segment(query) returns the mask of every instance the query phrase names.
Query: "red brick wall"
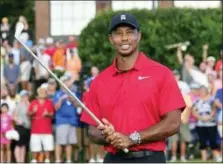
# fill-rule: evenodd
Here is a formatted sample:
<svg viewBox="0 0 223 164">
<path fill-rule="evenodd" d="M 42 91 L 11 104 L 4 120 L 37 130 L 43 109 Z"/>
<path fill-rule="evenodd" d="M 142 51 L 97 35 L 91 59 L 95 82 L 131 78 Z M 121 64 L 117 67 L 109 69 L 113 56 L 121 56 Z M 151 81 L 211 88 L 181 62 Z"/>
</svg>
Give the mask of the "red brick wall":
<svg viewBox="0 0 223 164">
<path fill-rule="evenodd" d="M 35 26 L 36 32 L 36 40 L 38 41 L 39 38 L 48 36 L 50 33 L 50 2 L 48 1 L 35 1 L 35 24 L 36 28 Z"/>
<path fill-rule="evenodd" d="M 111 7 L 111 1 L 96 1 L 96 11 L 106 10 L 107 9 Z"/>
<path fill-rule="evenodd" d="M 172 0 L 168 1 L 164 0 L 160 0 L 159 2 L 159 6 L 160 8 L 164 8 L 173 7 L 174 5 L 174 1 Z"/>
</svg>

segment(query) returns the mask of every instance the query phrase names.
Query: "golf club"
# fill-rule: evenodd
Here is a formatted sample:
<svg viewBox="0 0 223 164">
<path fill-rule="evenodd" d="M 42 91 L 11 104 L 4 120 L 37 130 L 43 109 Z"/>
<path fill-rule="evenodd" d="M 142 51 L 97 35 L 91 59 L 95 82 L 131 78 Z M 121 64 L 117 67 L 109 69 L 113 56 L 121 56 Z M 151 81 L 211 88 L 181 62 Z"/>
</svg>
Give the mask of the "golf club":
<svg viewBox="0 0 223 164">
<path fill-rule="evenodd" d="M 14 37 L 15 35 L 15 37 L 24 47 L 39 63 L 44 68 L 45 68 L 52 77 L 67 91 L 69 95 L 73 97 L 75 99 L 82 109 L 84 109 L 91 117 L 93 119 L 100 125 L 104 125 L 103 124 L 89 109 L 80 101 L 76 95 L 72 93 L 68 87 L 62 82 L 59 79 L 54 73 L 43 64 L 35 54 L 31 51 L 29 47 L 28 47 L 21 41 L 19 37 L 24 27 L 23 23 L 19 23 L 16 30 Z M 128 153 L 129 150 L 125 148 L 125 149 L 122 150 L 126 153 Z"/>
</svg>

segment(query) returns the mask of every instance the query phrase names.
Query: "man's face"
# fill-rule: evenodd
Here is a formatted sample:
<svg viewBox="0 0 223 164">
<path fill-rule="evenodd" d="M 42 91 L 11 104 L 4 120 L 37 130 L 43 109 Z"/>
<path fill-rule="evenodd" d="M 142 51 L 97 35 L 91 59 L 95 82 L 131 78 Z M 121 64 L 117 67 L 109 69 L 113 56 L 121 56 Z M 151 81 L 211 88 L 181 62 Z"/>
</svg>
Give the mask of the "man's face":
<svg viewBox="0 0 223 164">
<path fill-rule="evenodd" d="M 43 99 L 47 97 L 47 90 L 42 88 L 40 88 L 37 90 L 38 96 L 39 98 L 43 98 Z"/>
<path fill-rule="evenodd" d="M 119 54 L 122 56 L 128 56 L 132 54 L 132 53 L 136 51 L 138 43 L 139 42 L 141 38 L 141 34 L 137 29 L 133 29 L 133 28 L 129 26 L 123 25 L 118 27 L 114 30 L 112 32 L 109 36 L 110 43 L 114 46 L 118 54 Z"/>
<path fill-rule="evenodd" d="M 13 57 L 9 57 L 8 60 L 10 64 L 14 63 L 14 58 Z"/>
<path fill-rule="evenodd" d="M 94 66 L 94 67 L 91 68 L 91 72 L 92 76 L 96 76 L 100 73 L 99 72 L 98 68 Z"/>
</svg>

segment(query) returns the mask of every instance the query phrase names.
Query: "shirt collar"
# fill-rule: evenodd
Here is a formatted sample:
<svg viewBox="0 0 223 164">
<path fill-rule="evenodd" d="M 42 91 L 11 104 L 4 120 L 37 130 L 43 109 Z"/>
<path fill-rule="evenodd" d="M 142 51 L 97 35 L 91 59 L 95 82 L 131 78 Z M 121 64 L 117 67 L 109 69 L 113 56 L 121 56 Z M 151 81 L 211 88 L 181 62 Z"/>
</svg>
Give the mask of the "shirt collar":
<svg viewBox="0 0 223 164">
<path fill-rule="evenodd" d="M 143 65 L 143 63 L 146 57 L 144 53 L 143 52 L 139 52 L 138 58 L 137 59 L 132 69 L 130 70 L 135 70 L 140 71 L 142 69 Z M 116 58 L 115 58 L 112 64 L 112 75 L 114 76 L 120 73 L 121 73 L 121 71 L 117 69 L 116 64 L 117 61 Z"/>
</svg>

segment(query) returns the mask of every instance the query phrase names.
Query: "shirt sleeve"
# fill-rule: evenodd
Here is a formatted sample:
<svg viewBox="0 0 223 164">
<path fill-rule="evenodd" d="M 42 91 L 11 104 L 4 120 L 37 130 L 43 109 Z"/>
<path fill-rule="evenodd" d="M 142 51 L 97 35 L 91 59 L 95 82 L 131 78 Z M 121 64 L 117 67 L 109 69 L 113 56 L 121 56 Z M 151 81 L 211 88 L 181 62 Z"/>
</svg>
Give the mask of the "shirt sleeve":
<svg viewBox="0 0 223 164">
<path fill-rule="evenodd" d="M 54 106 L 52 101 L 50 100 L 48 100 L 48 112 L 50 113 L 54 113 Z"/>
<path fill-rule="evenodd" d="M 98 85 L 97 83 L 97 79 L 93 80 L 89 91 L 85 98 L 86 107 L 100 120 L 101 120 L 100 108 L 99 107 L 98 102 L 97 89 Z M 91 117 L 84 109 L 81 116 L 81 121 L 85 122 L 86 123 L 91 125 L 95 125 L 96 127 L 97 123 L 94 119 L 91 118 Z"/>
<path fill-rule="evenodd" d="M 171 111 L 179 109 L 184 110 L 185 106 L 186 106 L 182 95 L 180 90 L 174 77 L 173 73 L 169 70 L 165 73 L 163 80 L 162 78 L 162 85 L 160 91 L 159 100 L 159 111 L 161 116 L 162 116 Z"/>
</svg>

